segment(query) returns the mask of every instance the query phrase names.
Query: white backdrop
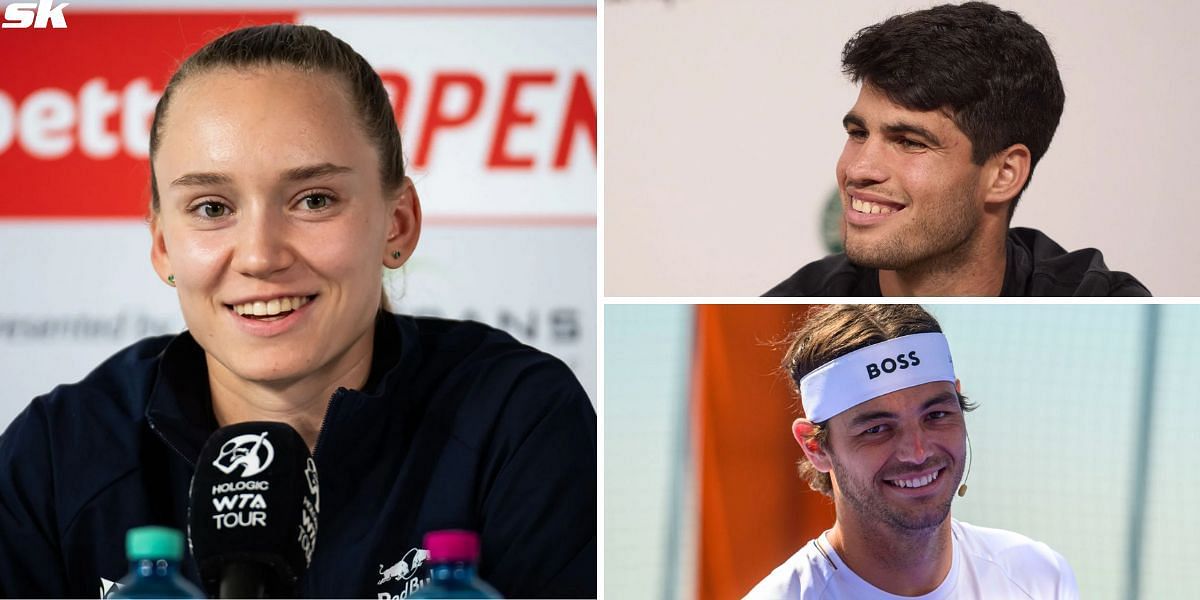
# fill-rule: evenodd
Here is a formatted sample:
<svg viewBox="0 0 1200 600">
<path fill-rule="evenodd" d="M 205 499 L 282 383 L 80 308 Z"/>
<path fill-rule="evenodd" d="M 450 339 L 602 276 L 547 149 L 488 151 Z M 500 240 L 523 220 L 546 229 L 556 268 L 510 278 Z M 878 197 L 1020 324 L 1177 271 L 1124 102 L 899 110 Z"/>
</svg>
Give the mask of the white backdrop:
<svg viewBox="0 0 1200 600">
<path fill-rule="evenodd" d="M 835 189 L 834 165 L 845 139 L 840 120 L 854 102 L 858 90 L 840 74 L 840 49 L 857 30 L 892 15 L 941 3 L 910 0 L 850 0 L 832 3 L 779 0 L 611 0 L 605 3 L 604 291 L 607 296 L 751 296 L 761 294 L 805 264 L 824 255 L 819 224 L 822 206 Z M 1187 177 L 1200 171 L 1200 155 L 1194 149 L 1200 126 L 1194 114 L 1200 103 L 1200 39 L 1193 30 L 1200 17 L 1200 3 L 1182 0 L 1133 3 L 1122 0 L 998 0 L 999 6 L 1016 11 L 1046 35 L 1056 56 L 1068 97 L 1061 124 L 1016 212 L 1013 224 L 1038 227 L 1069 250 L 1097 246 L 1111 268 L 1132 272 L 1156 295 L 1200 296 L 1200 239 L 1178 205 Z"/>
<path fill-rule="evenodd" d="M 182 0 L 172 3 L 81 0 L 64 9 L 68 32 L 42 31 L 0 32 L 0 50 L 51 54 L 56 34 L 67 33 L 101 45 L 94 56 L 59 56 L 61 69 L 0 70 L 0 110 L 0 148 L 0 177 L 9 189 L 0 205 L 0 279 L 5 300 L 0 305 L 0 431 L 34 397 L 61 383 L 77 381 L 113 352 L 145 336 L 179 331 L 184 327 L 173 290 L 160 282 L 150 267 L 148 229 L 140 217 L 123 208 L 107 215 L 104 206 L 135 196 L 135 213 L 149 200 L 144 145 L 125 143 L 97 155 L 94 140 L 129 129 L 129 97 L 113 95 L 111 116 L 90 119 L 84 106 L 77 119 L 38 129 L 16 115 L 35 114 L 26 101 L 35 94 L 52 94 L 85 105 L 82 83 L 100 77 L 106 90 L 123 90 L 133 81 L 148 81 L 156 98 L 168 73 L 141 60 L 174 35 L 172 23 L 219 34 L 228 24 L 197 26 L 196 11 L 237 23 L 240 12 L 264 10 L 330 30 L 357 48 L 391 85 L 406 79 L 408 91 L 401 127 L 411 174 L 420 193 L 426 222 L 419 246 L 404 270 L 387 274 L 385 286 L 399 312 L 474 319 L 497 326 L 569 363 L 595 403 L 596 379 L 596 27 L 595 5 L 588 2 L 547 0 L 347 4 L 269 1 L 220 5 Z M 115 39 L 119 23 L 137 15 L 162 26 L 152 39 Z M 432 100 L 439 76 L 464 74 L 480 82 L 475 100 L 464 86 L 448 90 L 441 105 Z M 423 136 L 433 110 L 465 122 L 438 130 L 422 157 Z M 39 156 L 32 144 L 49 132 L 67 142 L 59 156 Z M 494 150 L 506 105 L 519 116 L 510 121 L 498 156 Z M 88 179 L 84 169 L 106 176 L 118 171 L 123 189 Z M 45 171 L 70 180 L 70 193 L 47 192 L 57 181 Z M 538 81 L 514 87 L 514 80 L 533 74 Z M 185 57 L 174 53 L 161 59 L 172 62 Z"/>
</svg>

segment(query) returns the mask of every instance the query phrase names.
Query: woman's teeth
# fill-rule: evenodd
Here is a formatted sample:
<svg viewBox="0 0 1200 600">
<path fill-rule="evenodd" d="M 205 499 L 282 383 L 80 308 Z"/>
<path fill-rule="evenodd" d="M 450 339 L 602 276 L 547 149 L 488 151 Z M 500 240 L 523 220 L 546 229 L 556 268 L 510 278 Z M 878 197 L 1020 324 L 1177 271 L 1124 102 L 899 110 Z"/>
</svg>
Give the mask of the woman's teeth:
<svg viewBox="0 0 1200 600">
<path fill-rule="evenodd" d="M 931 483 L 936 480 L 940 469 L 922 477 L 914 479 L 902 480 L 887 480 L 892 484 L 898 487 L 913 488 L 922 487 Z"/>
<path fill-rule="evenodd" d="M 852 198 L 851 204 L 853 210 L 861 213 L 870 214 L 889 214 L 897 211 L 893 208 L 880 204 L 863 200 Z"/>
<path fill-rule="evenodd" d="M 238 315 L 249 316 L 272 316 L 298 309 L 309 302 L 309 297 L 301 296 L 289 297 L 278 298 L 267 301 L 248 302 L 243 304 L 232 306 Z"/>
</svg>

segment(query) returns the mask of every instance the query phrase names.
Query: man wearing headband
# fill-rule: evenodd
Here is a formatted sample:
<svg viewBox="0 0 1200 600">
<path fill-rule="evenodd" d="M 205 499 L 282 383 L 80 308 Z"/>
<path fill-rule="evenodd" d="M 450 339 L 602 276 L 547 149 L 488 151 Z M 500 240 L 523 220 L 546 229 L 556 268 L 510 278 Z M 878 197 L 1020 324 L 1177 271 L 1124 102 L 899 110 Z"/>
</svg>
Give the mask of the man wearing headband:
<svg viewBox="0 0 1200 600">
<path fill-rule="evenodd" d="M 799 470 L 813 488 L 833 498 L 837 517 L 833 527 L 811 541 L 749 591 L 748 599 L 990 598 L 1021 599 L 1077 599 L 1078 593 L 1073 573 L 1063 557 L 1044 544 L 1012 532 L 974 526 L 950 518 L 951 502 L 962 479 L 967 457 L 967 433 L 964 414 L 975 407 L 962 396 L 946 338 L 934 318 L 917 305 L 848 305 L 828 307 L 809 315 L 802 327 L 791 336 L 783 365 L 797 386 L 805 416 L 794 421 L 792 430 L 805 455 Z"/>
</svg>

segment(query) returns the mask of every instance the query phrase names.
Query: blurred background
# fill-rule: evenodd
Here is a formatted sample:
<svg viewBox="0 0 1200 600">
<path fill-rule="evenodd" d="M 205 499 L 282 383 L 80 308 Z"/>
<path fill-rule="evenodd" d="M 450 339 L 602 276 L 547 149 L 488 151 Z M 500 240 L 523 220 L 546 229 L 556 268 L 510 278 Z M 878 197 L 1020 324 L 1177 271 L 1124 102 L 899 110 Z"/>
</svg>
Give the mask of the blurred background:
<svg viewBox="0 0 1200 600">
<path fill-rule="evenodd" d="M 893 15 L 944 3 L 938 0 L 847 0 L 840 2 L 796 2 L 789 0 L 607 0 L 604 5 L 604 76 L 605 294 L 609 296 L 757 296 L 839 245 L 834 167 L 846 137 L 840 121 L 857 97 L 857 88 L 840 74 L 840 52 L 856 31 Z M 1188 266 L 1200 259 L 1200 243 L 1187 219 L 1177 219 L 1175 182 L 1181 174 L 1200 172 L 1200 155 L 1193 150 L 1200 122 L 1188 117 L 1200 103 L 1200 38 L 1192 32 L 1200 14 L 1200 3 L 1182 0 L 1131 3 L 1123 0 L 996 0 L 1001 7 L 1016 11 L 1045 35 L 1054 51 L 1066 92 L 1065 110 L 1053 141 L 1020 202 L 1012 225 L 1037 227 L 1067 249 L 1099 247 L 1111 269 L 1130 272 L 1158 296 L 1200 296 L 1200 275 Z"/>
<path fill-rule="evenodd" d="M 151 270 L 149 233 L 145 221 L 149 201 L 148 130 L 156 100 L 178 63 L 217 35 L 241 26 L 275 22 L 305 23 L 326 29 L 348 42 L 377 69 L 389 90 L 426 220 L 418 249 L 404 269 L 386 274 L 385 286 L 397 311 L 479 320 L 501 328 L 567 362 L 596 401 L 596 298 L 597 20 L 595 3 L 587 0 L 360 1 L 258 0 L 251 2 L 74 0 L 62 10 L 67 29 L 3 29 L 0 53 L 9 63 L 0 72 L 0 177 L 7 186 L 0 199 L 0 274 L 5 298 L 0 310 L 0 376 L 7 390 L 0 400 L 0 430 L 36 395 L 82 377 L 113 352 L 145 336 L 178 332 L 184 327 L 175 295 Z"/>
<path fill-rule="evenodd" d="M 1200 442 L 1195 433 L 1194 351 L 1190 343 L 1200 335 L 1200 307 L 1184 305 L 924 305 L 940 322 L 950 342 L 963 392 L 980 405 L 967 419 L 973 452 L 969 494 L 954 501 L 953 517 L 973 524 L 1011 530 L 1044 542 L 1065 556 L 1077 575 L 1082 599 L 1194 599 L 1200 576 L 1194 566 L 1200 559 L 1200 477 L 1195 468 Z M 605 590 L 608 597 L 738 598 L 811 539 L 833 524 L 832 503 L 799 479 L 795 466 L 802 454 L 789 429 L 798 412 L 788 379 L 776 371 L 784 349 L 776 345 L 810 308 L 804 305 L 609 305 L 604 310 L 605 464 Z"/>
</svg>

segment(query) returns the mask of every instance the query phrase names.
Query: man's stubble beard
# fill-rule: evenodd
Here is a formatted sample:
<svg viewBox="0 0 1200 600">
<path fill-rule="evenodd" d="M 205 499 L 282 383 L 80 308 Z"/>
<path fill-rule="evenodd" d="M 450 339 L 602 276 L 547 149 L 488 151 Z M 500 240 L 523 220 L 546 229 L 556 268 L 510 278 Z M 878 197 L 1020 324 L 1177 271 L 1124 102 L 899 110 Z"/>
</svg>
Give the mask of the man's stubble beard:
<svg viewBox="0 0 1200 600">
<path fill-rule="evenodd" d="M 834 472 L 837 477 L 838 487 L 842 497 L 858 514 L 859 519 L 864 523 L 879 522 L 893 530 L 908 533 L 917 533 L 935 528 L 943 523 L 949 516 L 955 491 L 964 474 L 964 467 L 961 461 L 949 464 L 938 478 L 951 477 L 954 484 L 949 490 L 944 501 L 938 500 L 931 504 L 924 504 L 913 510 L 904 510 L 887 501 L 873 485 L 875 480 L 860 482 L 851 477 L 844 476 L 847 472 L 838 461 L 831 456 Z M 879 485 L 890 485 L 885 482 Z"/>
<path fill-rule="evenodd" d="M 859 266 L 884 270 L 908 270 L 916 268 L 927 271 L 937 268 L 952 267 L 963 261 L 962 253 L 980 226 L 982 215 L 974 209 L 968 199 L 974 197 L 975 187 L 972 183 L 954 195 L 961 199 L 950 204 L 952 209 L 925 219 L 923 223 L 908 222 L 905 227 L 883 239 L 869 243 L 860 237 L 856 239 L 850 235 L 850 227 L 843 218 L 842 234 L 846 254 L 852 263 Z"/>
</svg>

